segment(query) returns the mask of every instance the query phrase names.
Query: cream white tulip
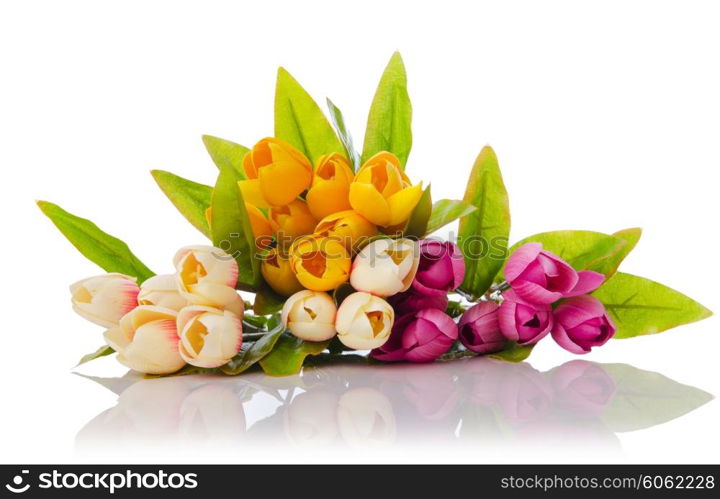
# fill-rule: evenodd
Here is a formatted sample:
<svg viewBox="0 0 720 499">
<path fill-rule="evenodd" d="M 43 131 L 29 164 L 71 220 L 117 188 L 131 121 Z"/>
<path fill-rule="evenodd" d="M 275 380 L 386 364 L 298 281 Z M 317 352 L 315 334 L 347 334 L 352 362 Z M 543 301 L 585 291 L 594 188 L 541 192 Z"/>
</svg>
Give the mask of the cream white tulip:
<svg viewBox="0 0 720 499">
<path fill-rule="evenodd" d="M 187 299 L 180 294 L 175 275 L 169 274 L 164 275 L 156 275 L 145 281 L 140 287 L 140 291 L 137 297 L 139 305 L 153 305 L 172 309 L 178 311 L 189 304 Z"/>
<path fill-rule="evenodd" d="M 317 342 L 328 340 L 336 335 L 335 323 L 337 309 L 333 300 L 326 292 L 303 290 L 294 294 L 287 299 L 282 310 L 282 323 L 297 337 L 304 340 Z"/>
<path fill-rule="evenodd" d="M 139 288 L 134 277 L 116 273 L 109 273 L 103 275 L 87 278 L 70 285 L 73 309 L 80 315 L 86 319 L 105 328 L 109 328 L 117 326 L 121 318 L 138 305 L 137 297 L 139 292 Z"/>
<path fill-rule="evenodd" d="M 123 317 L 117 327 L 107 330 L 104 335 L 106 341 L 118 354 L 118 361 L 132 369 L 146 374 L 167 374 L 175 372 L 184 366 L 185 362 L 179 354 L 179 340 L 176 323 L 177 312 L 172 309 L 154 306 L 145 305 L 137 307 Z"/>
<path fill-rule="evenodd" d="M 210 368 L 218 367 L 225 364 L 237 354 L 242 344 L 242 321 L 240 317 L 227 310 L 221 310 L 204 306 L 188 306 L 180 311 L 177 318 L 177 326 L 181 341 L 179 351 L 182 358 L 188 363 L 197 367 Z"/>
<path fill-rule="evenodd" d="M 410 287 L 418 269 L 420 253 L 418 242 L 406 238 L 398 239 L 391 239 L 387 238 L 374 241 L 361 250 L 354 260 L 351 272 L 350 283 L 357 290 L 383 297 L 387 297 L 406 290 Z"/>
<path fill-rule="evenodd" d="M 347 296 L 338 309 L 335 324 L 339 340 L 347 347 L 358 350 L 367 350 L 380 347 L 388 340 L 394 321 L 394 309 L 383 299 L 364 292 L 357 292 Z"/>
<path fill-rule="evenodd" d="M 238 273 L 237 263 L 233 258 L 221 249 L 209 246 L 193 246 L 180 249 L 174 257 L 174 263 L 177 273 L 175 274 L 179 291 L 192 305 L 201 305 L 228 310 L 238 315 L 243 315 L 243 300 L 235 290 Z"/>
</svg>

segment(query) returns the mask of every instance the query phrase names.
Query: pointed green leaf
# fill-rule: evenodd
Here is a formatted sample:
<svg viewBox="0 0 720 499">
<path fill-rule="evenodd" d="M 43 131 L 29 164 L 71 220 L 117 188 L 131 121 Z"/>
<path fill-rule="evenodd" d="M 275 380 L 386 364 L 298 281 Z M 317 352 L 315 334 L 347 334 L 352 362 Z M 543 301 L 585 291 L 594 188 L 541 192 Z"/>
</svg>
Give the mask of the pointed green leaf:
<svg viewBox="0 0 720 499">
<path fill-rule="evenodd" d="M 510 341 L 504 350 L 487 355 L 489 357 L 508 362 L 512 362 L 515 363 L 524 361 L 529 357 L 535 345 L 531 345 L 521 346 L 514 342 Z"/>
<path fill-rule="evenodd" d="M 619 245 L 616 252 L 608 257 L 597 262 L 587 268 L 601 273 L 609 277 L 616 273 L 620 264 L 636 246 L 642 234 L 642 229 L 638 228 L 629 228 L 614 233 L 613 236 L 623 240 L 625 244 Z"/>
<path fill-rule="evenodd" d="M 455 220 L 467 215 L 478 209 L 476 207 L 463 201 L 459 200 L 442 199 L 433 204 L 432 211 L 428 224 L 427 233 L 430 234 Z"/>
<path fill-rule="evenodd" d="M 91 221 L 74 215 L 64 210 L 57 205 L 46 201 L 37 201 L 38 205 L 43 212 L 75 247 L 87 258 L 108 272 L 115 272 L 136 277 L 140 284 L 155 274 L 147 267 L 131 252 L 126 243 L 104 232 Z"/>
<path fill-rule="evenodd" d="M 577 270 L 593 269 L 599 272 L 604 269 L 604 261 L 611 258 L 619 252 L 627 243 L 621 238 L 606 234 L 590 231 L 564 230 L 541 233 L 523 239 L 514 244 L 510 250 L 510 254 L 521 245 L 531 242 L 542 243 L 544 249 L 561 257 Z M 608 269 L 612 268 L 611 264 Z"/>
<path fill-rule="evenodd" d="M 357 172 L 360 166 L 360 157 L 355 149 L 352 137 L 346 126 L 342 112 L 329 98 L 326 98 L 327 104 L 329 110 L 332 123 L 344 147 L 346 155 L 350 159 L 354 172 Z"/>
<path fill-rule="evenodd" d="M 616 386 L 614 395 L 602 416 L 603 422 L 614 432 L 623 432 L 634 431 L 662 424 L 680 417 L 700 407 L 713 399 L 712 395 L 697 388 L 681 384 L 655 372 L 646 371 L 624 364 L 598 364 L 601 369 L 611 376 Z"/>
<path fill-rule="evenodd" d="M 290 335 L 281 335 L 271 353 L 262 358 L 259 362 L 264 372 L 269 375 L 274 376 L 285 376 L 299 373 L 302 368 L 303 362 L 308 355 L 316 355 L 325 350 L 330 342 L 329 341 L 317 342 L 308 342 Z"/>
<path fill-rule="evenodd" d="M 202 138 L 204 144 L 213 161 L 219 169 L 228 168 L 234 169 L 239 179 L 243 180 L 247 178 L 243 167 L 243 158 L 249 149 L 241 145 L 231 141 L 208 135 L 203 135 Z"/>
<path fill-rule="evenodd" d="M 235 170 L 231 168 L 222 168 L 218 176 L 211 203 L 212 209 L 211 217 L 212 239 L 214 246 L 222 249 L 235 258 L 238 264 L 238 288 L 253 292 L 259 286 L 261 279 L 259 261 L 256 257 L 256 249 L 254 237 L 244 201 L 237 183 L 239 179 Z"/>
<path fill-rule="evenodd" d="M 425 237 L 428 231 L 428 225 L 432 210 L 431 187 L 429 184 L 424 190 L 407 223 L 403 231 L 403 235 L 406 237 L 413 237 L 419 239 Z"/>
<path fill-rule="evenodd" d="M 206 211 L 210 207 L 212 194 L 212 187 L 185 179 L 172 173 L 160 170 L 153 170 L 151 173 L 156 182 L 164 193 L 178 210 L 190 223 L 207 237 L 211 239 L 211 234 L 206 215 Z"/>
<path fill-rule="evenodd" d="M 275 345 L 286 328 L 281 324 L 278 324 L 275 328 L 269 331 L 256 341 L 252 342 L 243 343 L 241 350 L 233 359 L 225 365 L 219 368 L 225 375 L 237 375 L 245 371 L 258 362 L 272 351 Z"/>
<path fill-rule="evenodd" d="M 617 329 L 615 338 L 629 338 L 641 335 L 655 334 L 677 326 L 701 320 L 712 315 L 711 311 L 692 299 L 668 287 L 645 278 L 618 272 L 592 294 L 604 304 Z"/>
<path fill-rule="evenodd" d="M 389 151 L 397 156 L 404 167 L 406 163 L 412 146 L 412 133 L 411 128 L 412 108 L 407 89 L 407 81 L 405 67 L 399 52 L 395 52 L 387 65 L 378 85 L 368 116 L 362 155 L 363 163 L 375 154 L 382 151 Z"/>
<path fill-rule="evenodd" d="M 113 348 L 107 345 L 103 345 L 94 352 L 83 356 L 75 367 L 77 367 L 81 365 L 96 359 L 107 356 L 111 355 L 116 352 Z"/>
<path fill-rule="evenodd" d="M 315 165 L 320 156 L 334 152 L 345 154 L 343 145 L 338 138 L 319 106 L 297 81 L 283 68 L 279 68 L 278 72 L 275 99 L 275 136 L 289 143 L 305 154 L 311 161 Z"/>
<path fill-rule="evenodd" d="M 508 239 L 510 228 L 510 215 L 508 195 L 503 180 L 496 155 L 491 146 L 485 146 L 477 157 L 469 178 L 463 202 L 476 207 L 476 210 L 460 218 L 458 242 L 464 256 L 466 265 L 466 274 L 461 290 L 473 297 L 479 297 L 488 290 L 506 258 Z"/>
</svg>

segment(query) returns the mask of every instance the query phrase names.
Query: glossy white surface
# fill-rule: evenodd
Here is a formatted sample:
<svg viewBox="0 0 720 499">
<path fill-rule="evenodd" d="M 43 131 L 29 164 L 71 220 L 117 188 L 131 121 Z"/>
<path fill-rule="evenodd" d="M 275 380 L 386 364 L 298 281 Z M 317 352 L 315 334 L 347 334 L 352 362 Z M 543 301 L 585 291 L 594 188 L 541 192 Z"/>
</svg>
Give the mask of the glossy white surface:
<svg viewBox="0 0 720 499">
<path fill-rule="evenodd" d="M 666 408 L 665 383 L 650 383 L 643 430 L 618 432 L 637 421 L 576 416 L 558 408 L 552 373 L 576 357 L 545 340 L 532 355 L 532 367 L 505 368 L 503 403 L 480 405 L 477 393 L 494 393 L 501 384 L 481 379 L 478 362 L 369 370 L 323 368 L 320 378 L 273 380 L 254 375 L 211 382 L 188 379 L 137 382 L 120 396 L 70 371 L 76 360 L 102 344 L 102 330 L 72 314 L 67 285 L 101 271 L 72 248 L 32 203 L 36 198 L 52 200 L 126 241 L 141 260 L 159 274 L 172 271 L 172 256 L 179 247 L 206 242 L 159 192 L 147 170 L 158 168 L 210 185 L 218 172 L 203 149 L 200 134 L 212 134 L 248 145 L 271 133 L 276 66 L 285 65 L 320 103 L 328 95 L 343 111 L 356 143 L 361 145 L 367 110 L 383 67 L 393 50 L 400 49 L 406 63 L 413 109 L 413 148 L 406 170 L 413 181 L 432 182 L 434 199 L 461 197 L 472 161 L 486 142 L 496 150 L 509 192 L 513 223 L 511 241 L 545 230 L 584 229 L 608 232 L 639 225 L 646 230 L 637 248 L 623 264 L 623 270 L 654 279 L 688 294 L 716 312 L 720 310 L 717 215 L 720 211 L 720 91 L 718 3 L 711 1 L 476 1 L 410 2 L 365 0 L 361 2 L 123 1 L 29 1 L 0 3 L 0 169 L 2 173 L 0 257 L 0 462 L 126 461 L 361 462 L 595 462 L 719 462 L 720 408 L 716 400 L 660 425 L 654 410 Z M 716 317 L 662 335 L 608 343 L 582 360 L 635 366 L 719 395 L 720 326 Z M 125 370 L 110 357 L 81 368 L 86 375 L 117 377 Z M 513 414 L 535 414 L 536 418 L 520 422 Z"/>
</svg>

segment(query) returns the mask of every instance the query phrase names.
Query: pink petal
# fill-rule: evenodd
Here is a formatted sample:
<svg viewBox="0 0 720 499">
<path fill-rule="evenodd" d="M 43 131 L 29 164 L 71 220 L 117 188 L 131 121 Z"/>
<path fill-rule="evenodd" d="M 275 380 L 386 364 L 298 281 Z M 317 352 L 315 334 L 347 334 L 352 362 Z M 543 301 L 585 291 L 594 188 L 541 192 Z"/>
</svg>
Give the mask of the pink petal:
<svg viewBox="0 0 720 499">
<path fill-rule="evenodd" d="M 551 304 L 563 297 L 563 293 L 560 292 L 550 291 L 533 282 L 522 280 L 517 280 L 512 283 L 512 288 L 520 298 L 530 303 L 543 304 Z"/>
<path fill-rule="evenodd" d="M 587 351 L 572 341 L 568 335 L 566 329 L 559 323 L 557 321 L 552 329 L 552 336 L 555 341 L 563 348 L 573 353 L 578 354 L 584 354 L 589 352 L 589 348 Z"/>
<path fill-rule="evenodd" d="M 542 244 L 538 243 L 528 243 L 521 246 L 514 251 L 507 261 L 504 273 L 505 279 L 510 282 L 514 281 L 526 268 L 529 264 L 533 262 L 542 250 Z"/>
<path fill-rule="evenodd" d="M 585 271 L 578 272 L 578 281 L 574 288 L 564 296 L 571 297 L 590 293 L 601 286 L 605 279 L 605 275 L 592 271 Z"/>
</svg>

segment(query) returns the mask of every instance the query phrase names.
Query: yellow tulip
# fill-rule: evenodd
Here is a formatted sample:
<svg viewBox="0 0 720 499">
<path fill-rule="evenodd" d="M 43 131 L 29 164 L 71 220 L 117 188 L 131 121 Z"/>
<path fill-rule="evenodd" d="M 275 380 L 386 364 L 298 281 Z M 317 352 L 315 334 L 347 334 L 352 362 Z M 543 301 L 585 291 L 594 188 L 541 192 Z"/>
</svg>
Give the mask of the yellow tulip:
<svg viewBox="0 0 720 499">
<path fill-rule="evenodd" d="M 319 222 L 314 231 L 315 235 L 334 238 L 339 241 L 350 251 L 355 251 L 362 242 L 378 233 L 377 227 L 373 224 L 352 210 L 346 210 L 326 217 Z"/>
<path fill-rule="evenodd" d="M 245 205 L 252 230 L 258 249 L 263 249 L 268 247 L 272 242 L 272 238 L 274 230 L 272 224 L 261 210 L 255 206 L 247 202 L 246 201 Z M 212 208 L 210 207 L 206 210 L 205 215 L 209 226 L 211 226 L 212 212 Z"/>
<path fill-rule="evenodd" d="M 297 240 L 293 245 L 290 252 L 291 266 L 298 280 L 305 288 L 315 291 L 325 291 L 333 289 L 347 281 L 350 273 L 351 261 L 349 253 L 341 243 L 333 239 L 314 236 L 308 236 Z"/>
<path fill-rule="evenodd" d="M 289 258 L 285 255 L 281 254 L 277 249 L 270 249 L 264 256 L 261 267 L 261 271 L 264 278 L 268 285 L 277 293 L 286 297 L 304 289 L 293 272 Z"/>
<path fill-rule="evenodd" d="M 395 226 L 407 220 L 420 199 L 422 192 L 421 184 L 412 186 L 408 178 L 402 170 L 398 158 L 390 152 L 380 152 L 369 159 L 360 169 L 350 186 L 349 197 L 350 204 L 354 210 L 371 222 L 382 227 Z"/>
<path fill-rule="evenodd" d="M 312 233 L 318 221 L 310 213 L 306 202 L 297 199 L 285 206 L 270 208 L 269 214 L 270 220 L 274 227 L 279 244 L 284 246 L 289 244 L 298 237 Z"/>
<path fill-rule="evenodd" d="M 248 179 L 239 182 L 244 200 L 259 207 L 280 206 L 288 204 L 309 187 L 312 179 L 312 166 L 309 160 L 299 151 L 289 144 L 277 138 L 265 138 L 258 142 L 244 158 L 243 166 Z"/>
<path fill-rule="evenodd" d="M 351 209 L 348 198 L 350 185 L 353 180 L 354 175 L 347 160 L 341 155 L 337 153 L 321 156 L 315 169 L 311 187 L 306 196 L 310 211 L 318 220 L 334 213 Z"/>
</svg>

